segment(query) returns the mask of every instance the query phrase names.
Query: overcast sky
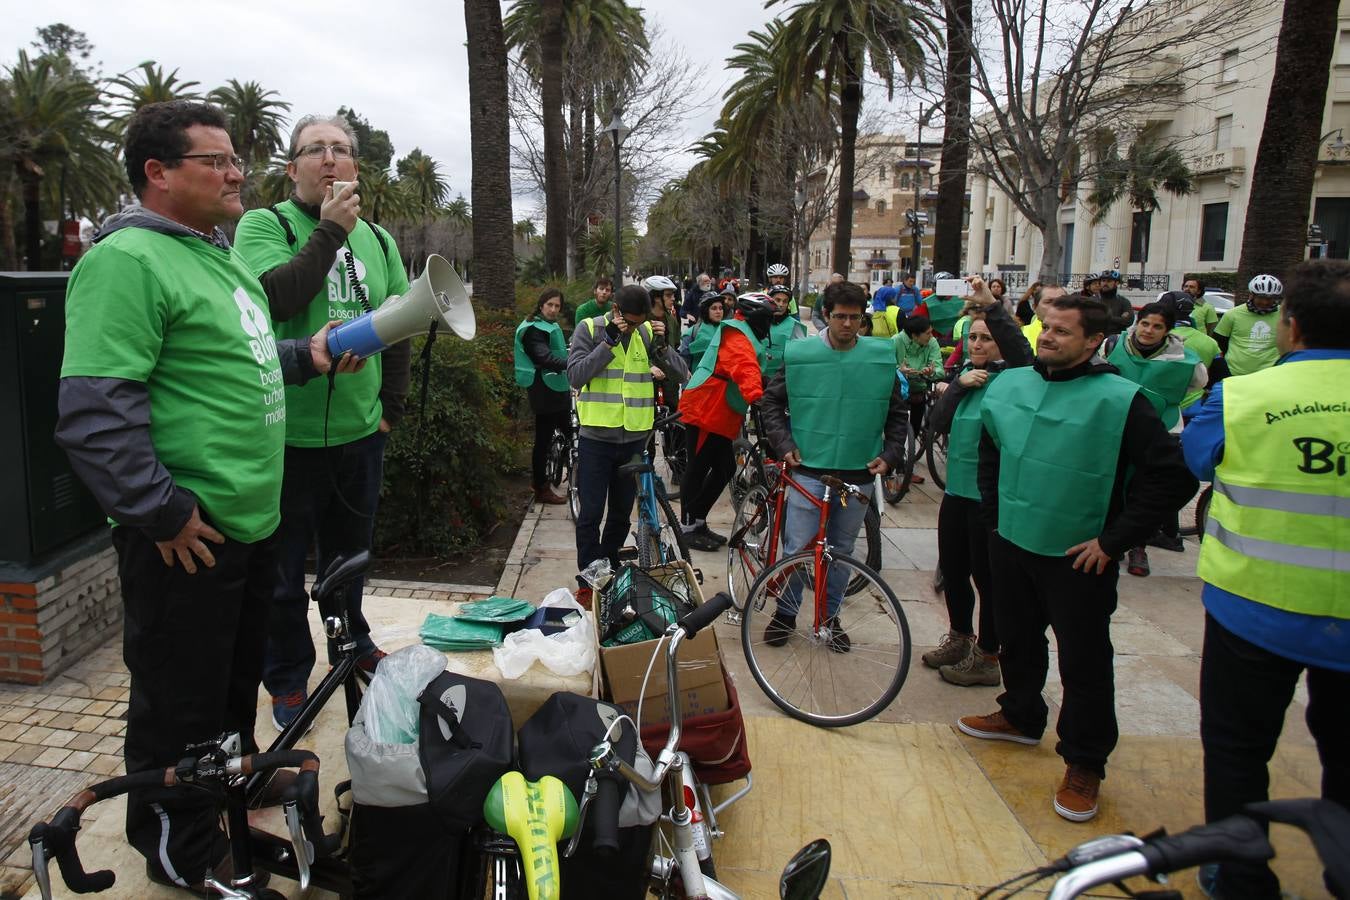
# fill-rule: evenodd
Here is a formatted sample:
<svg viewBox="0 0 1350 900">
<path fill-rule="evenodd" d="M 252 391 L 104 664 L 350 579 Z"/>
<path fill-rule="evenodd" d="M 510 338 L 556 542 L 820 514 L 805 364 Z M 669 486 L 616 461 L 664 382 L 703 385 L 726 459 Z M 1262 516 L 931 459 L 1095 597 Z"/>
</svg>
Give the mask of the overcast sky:
<svg viewBox="0 0 1350 900">
<path fill-rule="evenodd" d="M 292 117 L 349 106 L 391 134 L 397 158 L 417 146 L 440 162 L 454 194 L 470 195 L 470 160 L 465 26 L 461 2 L 420 3 L 409 0 L 293 0 L 283 3 L 260 0 L 134 0 L 128 3 L 89 0 L 37 1 L 0 0 L 0 20 L 5 26 L 0 61 L 12 65 L 18 50 L 36 38 L 35 28 L 60 20 L 87 34 L 105 75 L 117 74 L 150 59 L 209 90 L 232 79 L 257 81 L 292 104 Z M 723 61 L 751 29 L 760 28 L 778 9 L 766 11 L 761 0 L 651 0 L 643 5 L 646 15 L 685 47 L 693 61 L 706 67 L 704 112 L 671 138 L 682 145 L 691 143 L 710 130 L 729 78 Z M 515 218 L 534 213 L 535 199 L 516 196 Z"/>
</svg>

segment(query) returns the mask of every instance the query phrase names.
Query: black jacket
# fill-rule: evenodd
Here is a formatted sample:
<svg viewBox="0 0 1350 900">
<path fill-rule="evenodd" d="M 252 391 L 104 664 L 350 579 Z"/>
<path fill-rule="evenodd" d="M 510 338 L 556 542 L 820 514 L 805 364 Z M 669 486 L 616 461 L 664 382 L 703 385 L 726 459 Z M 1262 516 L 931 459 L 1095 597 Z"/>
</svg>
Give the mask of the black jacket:
<svg viewBox="0 0 1350 900">
<path fill-rule="evenodd" d="M 1165 429 L 1154 407 L 1142 393 L 1136 393 L 1131 402 L 1122 436 L 1115 480 L 1104 526 L 1098 538 L 1103 550 L 1115 559 L 1132 547 L 1144 545 L 1167 519 L 1188 502 L 1198 489 L 1198 482 L 1186 466 L 1178 440 Z M 977 480 L 981 498 L 982 515 L 990 528 L 997 530 L 1000 453 L 986 429 L 981 430 Z M 1071 369 L 1048 374 L 1039 359 L 1033 366 L 1048 381 L 1065 381 L 1104 374 L 1119 374 L 1118 369 L 1099 358 L 1094 358 Z"/>
<path fill-rule="evenodd" d="M 1129 300 L 1118 292 L 1114 297 L 1108 298 L 1104 296 L 1100 298 L 1107 308 L 1110 318 L 1107 332 L 1108 336 L 1121 333 L 1132 324 L 1134 317 L 1134 310 Z"/>
<path fill-rule="evenodd" d="M 531 327 L 524 330 L 521 337 L 523 349 L 536 367 L 535 379 L 527 391 L 531 407 L 536 414 L 550 414 L 566 411 L 570 408 L 569 391 L 555 391 L 543 382 L 542 372 L 565 372 L 567 362 L 566 357 L 552 355 L 548 335 L 539 328 Z"/>
</svg>

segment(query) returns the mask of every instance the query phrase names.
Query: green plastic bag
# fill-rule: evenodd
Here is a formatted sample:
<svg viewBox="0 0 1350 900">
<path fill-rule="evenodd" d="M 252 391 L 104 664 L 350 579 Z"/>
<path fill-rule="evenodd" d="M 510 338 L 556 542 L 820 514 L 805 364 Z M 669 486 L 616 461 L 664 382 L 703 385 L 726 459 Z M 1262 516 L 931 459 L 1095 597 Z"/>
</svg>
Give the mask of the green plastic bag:
<svg viewBox="0 0 1350 900">
<path fill-rule="evenodd" d="M 536 611 L 534 605 L 527 601 L 506 597 L 494 596 L 484 601 L 470 602 L 462 604 L 456 618 L 466 621 L 492 623 L 512 623 L 525 620 Z"/>
<path fill-rule="evenodd" d="M 503 638 L 504 628 L 501 624 L 477 622 L 429 613 L 422 625 L 419 633 L 423 643 L 436 649 L 453 652 L 482 650 L 500 646 Z"/>
</svg>

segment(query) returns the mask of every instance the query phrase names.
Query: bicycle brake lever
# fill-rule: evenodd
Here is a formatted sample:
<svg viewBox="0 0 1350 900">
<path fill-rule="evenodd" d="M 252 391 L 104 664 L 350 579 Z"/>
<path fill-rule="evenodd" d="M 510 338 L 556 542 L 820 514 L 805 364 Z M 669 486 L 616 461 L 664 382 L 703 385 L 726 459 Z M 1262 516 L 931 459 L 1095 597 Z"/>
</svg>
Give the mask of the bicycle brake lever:
<svg viewBox="0 0 1350 900">
<path fill-rule="evenodd" d="M 51 900 L 52 896 L 48 861 L 45 850 L 45 843 L 42 838 L 30 838 L 30 844 L 32 856 L 32 869 L 39 888 L 42 900 Z"/>
<path fill-rule="evenodd" d="M 598 790 L 598 786 L 594 774 L 592 773 L 587 775 L 587 780 L 584 787 L 583 796 L 579 805 L 576 827 L 563 853 L 563 858 L 571 858 L 578 847 L 585 823 L 588 809 L 591 802 Z"/>
<path fill-rule="evenodd" d="M 292 800 L 283 804 L 284 815 L 297 866 L 300 887 L 302 891 L 308 889 L 310 878 L 310 866 L 315 860 L 315 850 L 313 844 L 305 837 L 297 802 Z"/>
</svg>

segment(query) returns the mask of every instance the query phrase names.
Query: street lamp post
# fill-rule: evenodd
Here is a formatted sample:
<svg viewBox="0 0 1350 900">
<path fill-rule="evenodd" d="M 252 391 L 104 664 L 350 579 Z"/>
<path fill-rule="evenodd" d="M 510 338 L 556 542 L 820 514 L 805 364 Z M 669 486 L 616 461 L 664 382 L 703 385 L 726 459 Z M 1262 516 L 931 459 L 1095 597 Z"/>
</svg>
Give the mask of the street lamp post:
<svg viewBox="0 0 1350 900">
<path fill-rule="evenodd" d="M 800 298 L 802 291 L 802 268 L 806 266 L 807 251 L 807 235 L 804 234 L 806 193 L 802 184 L 799 182 L 794 193 L 795 209 L 797 224 L 795 230 L 796 237 L 793 253 L 793 268 L 795 276 L 794 296 Z"/>
<path fill-rule="evenodd" d="M 615 266 L 614 289 L 616 292 L 623 284 L 621 193 L 621 171 L 620 152 L 622 143 L 630 131 L 621 118 L 621 110 L 616 107 L 611 120 L 605 130 L 612 142 L 614 150 L 615 182 L 614 262 Z"/>
<path fill-rule="evenodd" d="M 913 218 L 911 222 L 912 234 L 912 269 L 920 288 L 924 285 L 920 273 L 921 265 L 921 238 L 924 232 L 921 215 L 920 185 L 922 173 L 922 132 L 925 125 L 932 116 L 941 106 L 944 101 L 938 100 L 925 111 L 921 105 L 918 119 L 915 164 Z"/>
</svg>

